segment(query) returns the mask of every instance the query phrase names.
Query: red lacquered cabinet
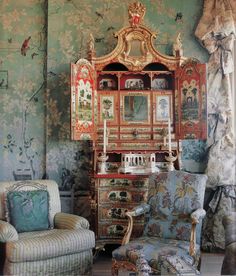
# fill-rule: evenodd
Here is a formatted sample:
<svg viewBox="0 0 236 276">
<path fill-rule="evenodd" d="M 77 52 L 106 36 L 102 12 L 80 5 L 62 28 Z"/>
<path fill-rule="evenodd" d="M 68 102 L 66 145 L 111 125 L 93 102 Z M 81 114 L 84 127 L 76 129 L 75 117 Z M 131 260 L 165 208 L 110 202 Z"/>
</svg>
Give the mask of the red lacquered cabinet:
<svg viewBox="0 0 236 276">
<path fill-rule="evenodd" d="M 101 57 L 96 57 L 93 36 L 91 35 L 88 45 L 88 59 L 80 59 L 75 64 L 71 64 L 71 136 L 73 140 L 91 140 L 93 144 L 93 171 L 91 187 L 92 198 L 91 202 L 94 214 L 94 228 L 98 240 L 111 243 L 120 243 L 127 226 L 125 211 L 131 209 L 142 202 L 146 201 L 148 190 L 148 177 L 150 173 L 168 169 L 168 163 L 165 157 L 171 152 L 176 158 L 174 165 L 175 169 L 181 169 L 181 139 L 206 139 L 207 134 L 206 85 L 206 64 L 201 64 L 196 59 L 184 57 L 181 43 L 180 34 L 173 45 L 173 56 L 167 56 L 157 51 L 152 44 L 157 35 L 144 25 L 142 21 L 145 13 L 145 7 L 141 4 L 134 3 L 129 6 L 129 26 L 123 28 L 115 34 L 117 41 L 117 47 L 110 53 Z M 134 236 L 142 231 L 143 222 L 142 218 L 135 222 Z M 134 14 L 139 14 L 139 20 L 134 19 Z"/>
</svg>

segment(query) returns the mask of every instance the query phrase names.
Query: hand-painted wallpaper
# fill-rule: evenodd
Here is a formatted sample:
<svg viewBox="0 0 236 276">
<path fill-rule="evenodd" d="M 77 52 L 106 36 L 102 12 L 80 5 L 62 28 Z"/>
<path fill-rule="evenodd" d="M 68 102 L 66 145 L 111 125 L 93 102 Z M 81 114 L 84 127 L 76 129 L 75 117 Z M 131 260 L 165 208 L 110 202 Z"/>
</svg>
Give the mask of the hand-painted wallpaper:
<svg viewBox="0 0 236 276">
<path fill-rule="evenodd" d="M 90 142 L 76 142 L 70 140 L 70 63 L 87 57 L 87 45 L 91 32 L 94 37 L 97 57 L 106 54 L 115 47 L 116 41 L 113 34 L 124 26 L 128 25 L 128 6 L 131 1 L 126 0 L 20 0 L 1 0 L 0 5 L 1 14 L 0 29 L 0 122 L 1 126 L 0 135 L 0 180 L 10 180 L 22 178 L 39 178 L 48 177 L 56 180 L 62 189 L 69 190 L 74 183 L 78 190 L 89 190 L 88 168 L 90 167 Z M 202 13 L 203 0 L 143 0 L 142 2 L 146 7 L 145 24 L 158 33 L 155 43 L 155 47 L 165 54 L 172 54 L 172 46 L 179 32 L 181 32 L 185 56 L 197 58 L 204 63 L 208 57 L 206 52 L 197 41 L 194 36 L 195 29 Z M 183 147 L 183 168 L 189 171 L 204 171 L 205 148 L 204 143 L 198 141 L 184 142 Z"/>
<path fill-rule="evenodd" d="M 1 18 L 0 23 L 0 126 L 0 180 L 8 180 L 24 178 L 41 178 L 45 172 L 45 132 L 46 128 L 45 121 L 45 96 L 47 75 L 46 64 L 46 32 L 47 28 L 46 23 L 47 6 L 44 0 L 22 0 L 16 1 L 2 0 L 0 3 Z"/>
</svg>

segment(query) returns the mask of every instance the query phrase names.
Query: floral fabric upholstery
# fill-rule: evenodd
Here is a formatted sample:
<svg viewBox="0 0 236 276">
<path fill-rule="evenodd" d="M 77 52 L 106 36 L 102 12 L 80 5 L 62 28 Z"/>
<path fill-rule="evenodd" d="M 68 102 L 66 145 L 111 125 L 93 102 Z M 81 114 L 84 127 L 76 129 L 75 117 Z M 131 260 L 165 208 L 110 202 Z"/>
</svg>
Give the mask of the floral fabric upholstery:
<svg viewBox="0 0 236 276">
<path fill-rule="evenodd" d="M 135 264 L 141 253 L 144 256 L 150 266 L 156 270 L 161 271 L 161 257 L 172 255 L 177 255 L 184 258 L 186 261 L 192 265 L 194 264 L 194 259 L 188 254 L 189 246 L 189 242 L 185 241 L 181 241 L 172 239 L 166 239 L 154 237 L 150 237 L 146 236 L 147 237 L 141 237 L 132 241 L 127 244 L 120 247 L 113 251 L 112 255 L 115 260 L 122 261 L 127 261 L 131 262 Z M 200 256 L 200 249 L 198 244 L 196 252 L 197 260 Z"/>
<path fill-rule="evenodd" d="M 137 239 L 131 241 L 127 244 L 120 247 L 113 251 L 113 258 L 118 261 L 127 261 L 135 264 L 140 254 L 144 255 L 150 266 L 160 271 L 161 259 L 163 260 L 163 256 L 172 255 L 177 255 L 184 258 L 189 264 L 197 266 L 200 255 L 200 247 L 201 221 L 196 229 L 197 237 L 196 254 L 194 258 L 189 255 L 191 224 L 191 214 L 196 210 L 200 211 L 194 213 L 196 217 L 199 221 L 206 212 L 202 209 L 203 205 L 205 189 L 207 178 L 205 175 L 193 174 L 181 171 L 173 171 L 154 174 L 150 176 L 149 187 L 149 194 L 147 203 L 150 207 L 144 206 L 147 211 L 145 218 L 146 221 L 143 236 Z M 145 209 L 140 207 L 138 210 Z"/>
<path fill-rule="evenodd" d="M 144 235 L 162 237 L 160 238 L 175 239 L 189 241 L 190 237 L 191 224 L 190 217 L 191 213 L 197 209 L 202 208 L 204 199 L 205 185 L 207 179 L 205 175 L 194 174 L 178 171 L 172 171 L 174 172 L 166 173 L 154 174 L 150 177 L 149 188 L 149 200 L 148 202 L 151 207 L 150 211 L 146 217 L 147 223 L 144 231 Z M 197 231 L 197 241 L 200 242 L 200 231 Z M 198 226 L 199 229 L 201 227 L 201 223 Z"/>
</svg>

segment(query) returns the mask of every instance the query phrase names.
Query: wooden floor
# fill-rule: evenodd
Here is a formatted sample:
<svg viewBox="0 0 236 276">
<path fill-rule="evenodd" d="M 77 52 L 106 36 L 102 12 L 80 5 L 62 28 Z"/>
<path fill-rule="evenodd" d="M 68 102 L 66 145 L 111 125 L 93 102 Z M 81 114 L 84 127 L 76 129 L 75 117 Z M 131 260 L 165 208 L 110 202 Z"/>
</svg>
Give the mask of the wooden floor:
<svg viewBox="0 0 236 276">
<path fill-rule="evenodd" d="M 220 275 L 222 263 L 224 255 L 222 254 L 206 253 L 202 253 L 201 274 L 201 276 L 218 276 Z M 104 252 L 100 252 L 94 263 L 93 270 L 93 276 L 111 276 L 111 250 L 107 250 Z M 135 275 L 124 271 L 119 272 L 119 276 L 126 276 Z"/>
</svg>

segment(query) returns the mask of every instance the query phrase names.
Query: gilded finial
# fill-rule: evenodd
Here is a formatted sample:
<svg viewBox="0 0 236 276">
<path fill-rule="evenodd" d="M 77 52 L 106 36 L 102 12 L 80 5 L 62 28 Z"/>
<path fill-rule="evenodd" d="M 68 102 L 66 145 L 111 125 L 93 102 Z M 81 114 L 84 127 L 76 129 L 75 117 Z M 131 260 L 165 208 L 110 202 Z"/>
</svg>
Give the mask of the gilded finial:
<svg viewBox="0 0 236 276">
<path fill-rule="evenodd" d="M 173 54 L 175 57 L 182 56 L 183 56 L 183 51 L 182 42 L 181 33 L 178 33 L 177 37 L 176 38 L 175 43 L 173 45 Z"/>
<path fill-rule="evenodd" d="M 91 32 L 89 36 L 88 47 L 88 57 L 90 61 L 91 59 L 91 58 L 95 56 L 95 49 L 94 42 L 94 38 Z"/>
<path fill-rule="evenodd" d="M 145 14 L 146 10 L 145 6 L 142 3 L 138 2 L 134 2 L 129 5 L 128 13 L 129 15 L 129 21 L 132 27 L 136 27 L 141 24 Z"/>
</svg>

